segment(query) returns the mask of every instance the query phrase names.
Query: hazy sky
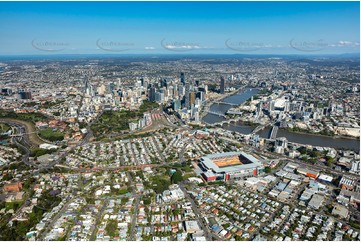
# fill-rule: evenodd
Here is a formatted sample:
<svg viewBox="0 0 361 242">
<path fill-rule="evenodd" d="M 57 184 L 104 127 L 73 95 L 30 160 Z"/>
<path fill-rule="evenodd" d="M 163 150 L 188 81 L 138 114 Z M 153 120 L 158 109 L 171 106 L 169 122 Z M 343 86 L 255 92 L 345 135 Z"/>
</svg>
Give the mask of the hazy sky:
<svg viewBox="0 0 361 242">
<path fill-rule="evenodd" d="M 302 54 L 359 53 L 360 19 L 360 2 L 354 2 L 0 2 L 0 55 L 23 54 L 100 54 L 113 53 L 117 54 L 162 53 L 208 53 L 287 54 L 291 53 Z"/>
</svg>

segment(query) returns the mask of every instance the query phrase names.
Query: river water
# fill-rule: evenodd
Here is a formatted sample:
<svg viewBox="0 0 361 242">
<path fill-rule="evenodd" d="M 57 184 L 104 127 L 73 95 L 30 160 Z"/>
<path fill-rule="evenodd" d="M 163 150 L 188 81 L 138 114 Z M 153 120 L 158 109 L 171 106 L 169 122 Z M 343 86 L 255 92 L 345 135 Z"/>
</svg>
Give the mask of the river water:
<svg viewBox="0 0 361 242">
<path fill-rule="evenodd" d="M 259 92 L 259 89 L 251 88 L 245 88 L 240 92 L 226 98 L 222 100 L 222 102 L 231 103 L 237 105 L 238 105 L 244 102 Z M 210 110 L 210 111 L 223 113 L 224 115 L 232 106 L 233 105 L 224 104 L 220 103 L 222 104 L 215 104 L 211 105 Z M 210 124 L 223 121 L 227 119 L 220 116 L 212 114 L 207 114 L 203 119 L 203 121 Z"/>
<path fill-rule="evenodd" d="M 338 149 L 342 148 L 349 149 L 359 152 L 360 150 L 360 141 L 355 139 L 341 138 L 335 138 L 326 136 L 322 136 L 309 134 L 305 134 L 290 132 L 284 129 L 279 129 L 276 137 L 286 137 L 288 141 L 303 144 L 309 144 L 315 146 L 331 147 Z M 241 104 L 251 97 L 257 94 L 259 91 L 258 89 L 246 88 L 241 92 L 226 98 L 221 101 L 225 102 L 237 104 Z M 250 126 L 239 123 L 233 123 L 229 125 L 227 124 L 222 126 L 224 129 L 237 132 L 244 134 L 250 134 L 255 127 Z M 212 114 L 207 114 L 203 119 L 204 122 L 211 124 L 223 121 L 225 120 L 225 118 Z M 231 105 L 221 104 L 213 104 L 210 108 L 211 111 L 225 113 L 232 107 Z M 267 128 L 257 133 L 263 138 L 267 138 L 270 132 L 270 128 Z"/>
<path fill-rule="evenodd" d="M 277 133 L 277 137 L 286 137 L 288 141 L 298 143 L 305 144 L 309 144 L 315 146 L 331 147 L 341 149 L 341 148 L 350 149 L 359 152 L 360 148 L 360 141 L 355 139 L 341 138 L 336 138 L 325 136 L 300 133 L 290 132 L 284 129 L 279 129 Z M 258 133 L 260 137 L 267 138 L 272 128 L 266 128 Z"/>
</svg>

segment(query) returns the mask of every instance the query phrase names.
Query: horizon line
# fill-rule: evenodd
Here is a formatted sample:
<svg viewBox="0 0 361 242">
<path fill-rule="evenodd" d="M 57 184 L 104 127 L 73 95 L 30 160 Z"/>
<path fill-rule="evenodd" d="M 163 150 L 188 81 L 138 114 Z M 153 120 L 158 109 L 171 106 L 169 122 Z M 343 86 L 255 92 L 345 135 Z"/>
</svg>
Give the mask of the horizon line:
<svg viewBox="0 0 361 242">
<path fill-rule="evenodd" d="M 263 55 L 286 56 L 333 56 L 352 55 L 356 55 L 360 56 L 360 52 L 356 52 L 334 53 L 310 53 L 312 52 L 304 53 L 194 53 L 188 52 L 186 53 L 81 53 L 83 54 L 75 53 L 61 53 L 57 54 L 53 53 L 41 54 L 0 54 L 0 57 L 8 57 L 25 56 L 29 57 L 30 56 L 49 57 L 54 56 L 60 56 L 73 55 L 80 56 L 95 55 L 118 56 L 144 56 L 165 55 L 181 56 L 190 55 L 194 55 L 192 56 L 201 55 L 223 55 L 232 56 L 236 55 L 257 56 Z"/>
</svg>

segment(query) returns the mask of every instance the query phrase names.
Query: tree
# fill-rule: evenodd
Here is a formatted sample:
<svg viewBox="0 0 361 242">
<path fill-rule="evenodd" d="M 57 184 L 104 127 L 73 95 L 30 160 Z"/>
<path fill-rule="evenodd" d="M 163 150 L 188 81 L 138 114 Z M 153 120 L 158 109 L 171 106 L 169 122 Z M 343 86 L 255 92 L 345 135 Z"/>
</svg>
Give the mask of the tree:
<svg viewBox="0 0 361 242">
<path fill-rule="evenodd" d="M 271 171 L 271 169 L 268 165 L 266 168 L 265 166 L 265 171 L 266 173 L 270 173 Z"/>
<path fill-rule="evenodd" d="M 317 151 L 313 150 L 314 151 L 310 152 L 310 156 L 314 158 L 315 157 L 317 157 L 321 154 Z"/>
<path fill-rule="evenodd" d="M 297 149 L 301 154 L 306 154 L 307 152 L 307 151 L 306 147 L 301 147 Z"/>
<path fill-rule="evenodd" d="M 334 160 L 335 159 L 329 156 L 326 156 L 326 162 L 327 166 L 331 167 L 333 164 Z"/>
<path fill-rule="evenodd" d="M 177 184 L 182 181 L 183 181 L 183 179 L 182 172 L 179 170 L 177 170 L 171 177 L 171 181 L 173 184 Z"/>
<path fill-rule="evenodd" d="M 144 205 L 150 205 L 151 203 L 151 198 L 147 197 L 149 198 L 146 198 L 142 201 L 144 201 Z"/>
<path fill-rule="evenodd" d="M 157 194 L 161 193 L 169 188 L 170 182 L 169 178 L 164 177 L 160 176 L 154 176 L 150 178 L 151 182 L 151 187 Z"/>
<path fill-rule="evenodd" d="M 109 236 L 113 237 L 117 235 L 118 235 L 119 232 L 117 230 L 117 221 L 115 220 L 109 220 L 105 228 L 106 231 Z"/>
</svg>

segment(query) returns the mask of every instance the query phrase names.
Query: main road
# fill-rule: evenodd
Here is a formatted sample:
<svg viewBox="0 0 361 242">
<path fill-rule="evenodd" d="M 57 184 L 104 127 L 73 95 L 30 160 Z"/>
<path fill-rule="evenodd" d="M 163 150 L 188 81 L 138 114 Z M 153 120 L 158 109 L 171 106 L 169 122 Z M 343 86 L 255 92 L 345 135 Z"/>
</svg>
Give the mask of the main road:
<svg viewBox="0 0 361 242">
<path fill-rule="evenodd" d="M 207 241 L 211 241 L 212 239 L 212 237 L 216 237 L 217 240 L 221 240 L 218 236 L 214 235 L 209 231 L 208 227 L 205 223 L 202 213 L 199 210 L 193 199 L 192 199 L 188 193 L 187 189 L 184 187 L 184 183 L 183 182 L 179 184 L 180 189 L 183 191 L 187 200 L 190 201 L 192 208 L 196 216 L 198 222 L 205 234 L 206 239 Z"/>
<path fill-rule="evenodd" d="M 51 219 L 50 223 L 47 224 L 44 231 L 40 234 L 39 239 L 40 241 L 44 241 L 45 237 L 52 228 L 53 226 L 56 222 L 63 214 L 68 207 L 76 198 L 75 197 L 66 202 L 59 212 L 55 215 L 55 217 Z M 65 198 L 68 199 L 68 198 L 69 197 Z"/>
<path fill-rule="evenodd" d="M 103 214 L 105 210 L 108 205 L 109 200 L 107 197 L 104 201 L 103 205 L 99 213 L 98 213 L 96 221 L 94 225 L 94 228 L 90 237 L 90 241 L 96 241 L 97 239 L 96 240 L 96 235 L 98 231 L 97 232 L 97 228 L 101 221 Z"/>
<path fill-rule="evenodd" d="M 131 224 L 129 239 L 131 241 L 135 241 L 136 228 L 137 220 L 138 209 L 140 200 L 140 195 L 136 194 L 136 189 L 134 185 L 132 177 L 129 172 L 127 172 L 127 176 L 130 184 L 132 185 L 130 186 L 134 186 L 132 190 L 132 194 L 135 199 L 134 202 L 133 212 Z"/>
<path fill-rule="evenodd" d="M 96 118 L 87 125 L 87 130 L 88 132 L 82 141 L 75 146 L 70 149 L 71 150 L 65 151 L 59 155 L 59 158 L 50 163 L 45 166 L 40 168 L 39 170 L 47 170 L 54 167 L 56 165 L 60 163 L 61 163 L 62 159 L 68 155 L 71 151 L 78 147 L 88 143 L 93 136 L 93 133 L 91 129 L 91 125 L 99 119 L 99 117 L 103 114 L 103 110 Z"/>
</svg>

